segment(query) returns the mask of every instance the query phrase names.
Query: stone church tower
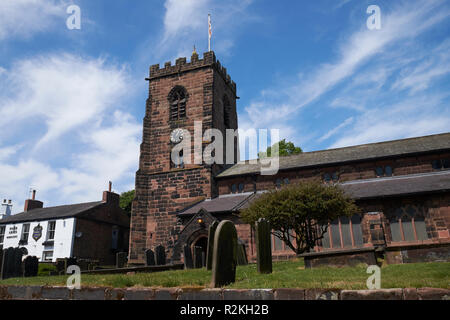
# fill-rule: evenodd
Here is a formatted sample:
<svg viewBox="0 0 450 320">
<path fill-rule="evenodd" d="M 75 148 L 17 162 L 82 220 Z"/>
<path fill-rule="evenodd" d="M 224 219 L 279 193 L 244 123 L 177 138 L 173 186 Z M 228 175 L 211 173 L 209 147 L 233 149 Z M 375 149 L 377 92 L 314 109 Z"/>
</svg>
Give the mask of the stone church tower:
<svg viewBox="0 0 450 320">
<path fill-rule="evenodd" d="M 236 85 L 216 58 L 213 51 L 205 53 L 202 60 L 194 50 L 189 64 L 184 57 L 177 59 L 174 67 L 168 61 L 162 69 L 159 65 L 151 65 L 149 79 L 149 96 L 146 103 L 146 110 L 143 122 L 143 139 L 140 150 L 139 169 L 136 173 L 135 189 L 136 193 L 132 209 L 130 239 L 129 262 L 137 264 L 145 263 L 145 249 L 153 249 L 160 244 L 165 247 L 170 262 L 172 255 L 172 251 L 178 235 L 183 227 L 177 218 L 177 214 L 180 210 L 206 199 L 215 197 L 218 193 L 214 178 L 216 174 L 224 169 L 222 165 L 191 164 L 175 165 L 171 160 L 171 150 L 175 144 L 171 135 L 177 128 L 189 130 L 193 141 L 194 133 L 194 121 L 201 121 L 203 131 L 212 128 L 220 129 L 225 137 L 225 129 L 237 129 L 236 98 Z M 192 159 L 195 146 L 192 142 Z M 205 140 L 203 146 L 207 145 Z"/>
</svg>

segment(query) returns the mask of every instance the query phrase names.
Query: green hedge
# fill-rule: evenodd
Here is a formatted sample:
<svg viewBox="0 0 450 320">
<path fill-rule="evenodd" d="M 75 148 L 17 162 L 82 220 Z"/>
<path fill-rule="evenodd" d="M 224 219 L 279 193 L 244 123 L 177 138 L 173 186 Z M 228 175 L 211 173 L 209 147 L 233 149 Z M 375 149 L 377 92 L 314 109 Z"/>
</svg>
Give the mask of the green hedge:
<svg viewBox="0 0 450 320">
<path fill-rule="evenodd" d="M 50 263 L 40 263 L 38 267 L 38 276 L 49 276 L 50 272 L 56 272 L 57 270 L 56 266 Z"/>
</svg>

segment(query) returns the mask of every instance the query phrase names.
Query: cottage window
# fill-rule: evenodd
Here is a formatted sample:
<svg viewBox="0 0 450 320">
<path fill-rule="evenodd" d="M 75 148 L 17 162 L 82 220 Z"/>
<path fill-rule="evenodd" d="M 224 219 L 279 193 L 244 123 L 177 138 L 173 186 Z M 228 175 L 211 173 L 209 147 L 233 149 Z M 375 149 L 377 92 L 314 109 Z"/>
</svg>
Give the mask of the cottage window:
<svg viewBox="0 0 450 320">
<path fill-rule="evenodd" d="M 53 251 L 44 251 L 43 254 L 43 258 L 42 256 L 43 261 L 50 262 L 48 261 L 52 261 L 53 257 Z"/>
<path fill-rule="evenodd" d="M 3 245 L 5 232 L 5 228 L 7 228 L 5 226 L 1 226 L 0 229 L 0 249 L 3 249 Z"/>
<path fill-rule="evenodd" d="M 26 244 L 28 241 L 30 226 L 30 224 L 24 224 L 22 228 L 22 232 L 20 241 L 21 241 L 22 244 Z"/>
<path fill-rule="evenodd" d="M 392 242 L 409 242 L 420 241 L 428 239 L 428 234 L 426 228 L 425 220 L 423 212 L 423 208 L 411 205 L 408 205 L 403 207 L 397 208 L 392 215 L 389 220 L 390 228 L 391 232 Z"/>
<path fill-rule="evenodd" d="M 55 234 L 56 225 L 56 221 L 51 221 L 48 223 L 47 236 L 46 240 L 54 240 Z"/>
<path fill-rule="evenodd" d="M 185 88 L 181 86 L 176 86 L 170 92 L 168 97 L 170 108 L 169 107 L 170 120 L 178 120 L 186 117 L 186 111 L 187 93 Z"/>
<path fill-rule="evenodd" d="M 324 235 L 322 242 L 322 247 L 325 249 L 339 249 L 346 248 L 359 247 L 363 245 L 363 240 L 361 226 L 361 219 L 359 215 L 355 215 L 350 218 L 346 217 L 342 217 L 330 222 L 327 231 Z"/>
</svg>

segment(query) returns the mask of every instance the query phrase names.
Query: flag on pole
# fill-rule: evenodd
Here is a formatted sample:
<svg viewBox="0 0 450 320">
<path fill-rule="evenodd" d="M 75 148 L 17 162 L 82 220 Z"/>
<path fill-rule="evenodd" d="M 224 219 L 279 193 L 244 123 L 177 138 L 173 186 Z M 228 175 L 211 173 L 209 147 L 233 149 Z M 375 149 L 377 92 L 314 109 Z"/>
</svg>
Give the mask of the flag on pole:
<svg viewBox="0 0 450 320">
<path fill-rule="evenodd" d="M 211 51 L 211 43 L 212 31 L 211 20 L 211 16 L 212 15 L 208 14 L 208 37 L 209 35 L 208 40 L 208 51 Z"/>
</svg>

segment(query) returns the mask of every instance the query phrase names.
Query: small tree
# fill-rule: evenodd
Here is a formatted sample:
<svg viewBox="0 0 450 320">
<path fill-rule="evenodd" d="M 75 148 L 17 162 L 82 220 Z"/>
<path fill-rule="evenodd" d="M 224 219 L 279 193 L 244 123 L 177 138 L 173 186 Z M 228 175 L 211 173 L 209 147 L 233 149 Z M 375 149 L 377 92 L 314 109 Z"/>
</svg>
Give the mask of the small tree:
<svg viewBox="0 0 450 320">
<path fill-rule="evenodd" d="M 326 185 L 318 181 L 305 181 L 299 183 L 286 186 L 279 190 L 274 190 L 264 193 L 252 202 L 248 208 L 244 209 L 241 213 L 241 217 L 243 221 L 252 225 L 260 218 L 264 218 L 269 221 L 274 235 L 280 239 L 295 252 L 299 254 L 310 251 L 316 244 L 318 240 L 322 239 L 328 228 L 328 222 L 343 216 L 353 216 L 358 210 L 352 199 L 348 197 L 338 185 Z"/>
<path fill-rule="evenodd" d="M 126 212 L 128 216 L 131 216 L 132 201 L 133 201 L 135 194 L 135 190 L 129 190 L 131 191 L 124 192 L 120 195 L 119 206 Z"/>
<path fill-rule="evenodd" d="M 279 157 L 280 156 L 287 156 L 292 155 L 299 154 L 303 152 L 301 148 L 294 145 L 294 143 L 288 141 L 287 143 L 285 139 L 284 139 L 278 142 Z M 257 157 L 262 158 L 271 157 L 271 152 L 273 145 L 268 147 L 267 148 L 266 152 L 259 152 Z"/>
</svg>

